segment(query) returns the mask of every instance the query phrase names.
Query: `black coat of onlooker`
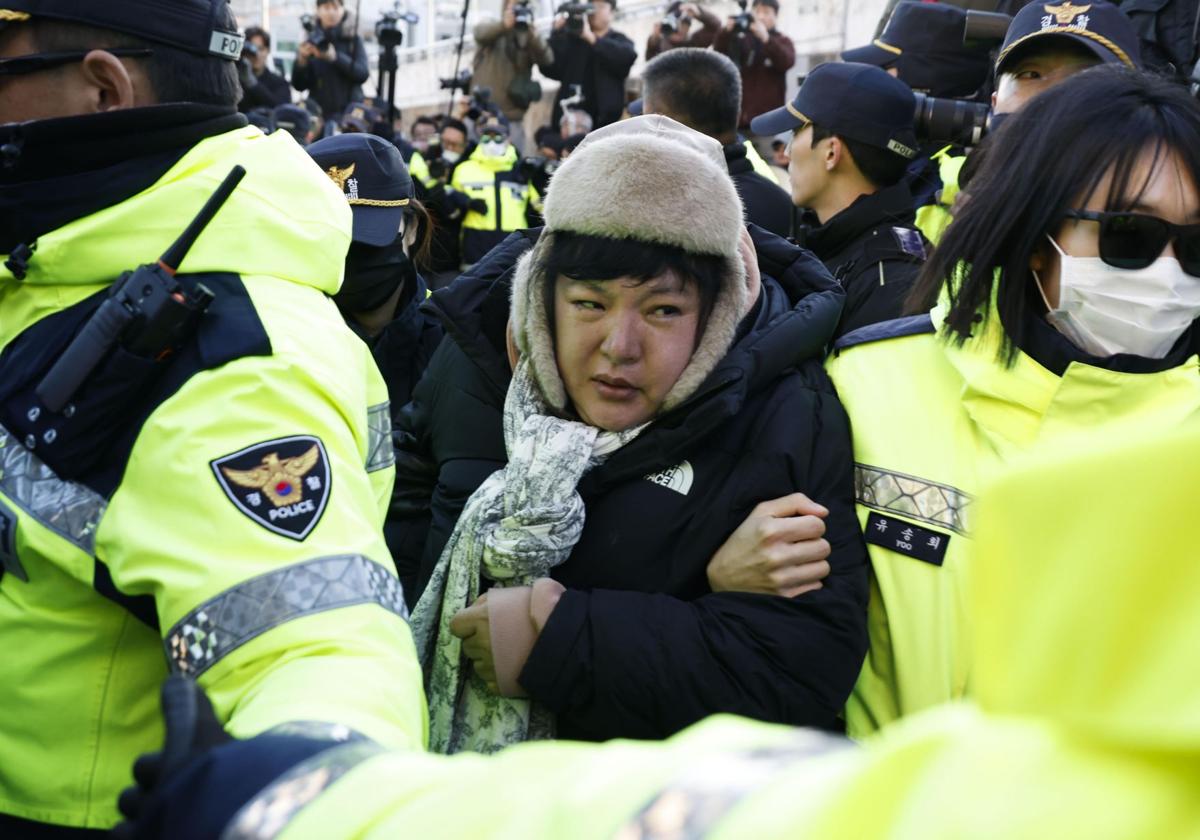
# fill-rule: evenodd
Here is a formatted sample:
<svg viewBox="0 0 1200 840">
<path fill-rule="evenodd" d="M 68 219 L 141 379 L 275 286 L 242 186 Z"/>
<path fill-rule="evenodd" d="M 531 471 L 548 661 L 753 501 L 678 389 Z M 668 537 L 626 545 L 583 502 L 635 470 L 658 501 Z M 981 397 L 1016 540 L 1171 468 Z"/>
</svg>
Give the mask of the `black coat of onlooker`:
<svg viewBox="0 0 1200 840">
<path fill-rule="evenodd" d="M 752 227 L 764 277 L 760 301 L 744 322 L 734 346 L 687 405 L 651 425 L 634 441 L 585 476 L 578 486 L 588 512 L 583 532 L 569 559 L 551 574 L 567 587 L 520 675 L 521 686 L 556 714 L 559 737 L 595 740 L 617 737 L 662 738 L 718 709 L 764 719 L 834 727 L 845 695 L 857 675 L 866 643 L 863 613 L 867 595 L 865 550 L 853 506 L 847 421 L 819 359 L 839 313 L 841 294 L 808 252 Z M 440 317 L 448 332 L 399 423 L 396 495 L 408 521 L 397 566 L 406 585 L 429 575 L 469 496 L 507 460 L 500 422 L 511 373 L 505 347 L 512 265 L 536 238 L 536 230 L 516 233 L 425 306 Z M 792 493 L 798 487 L 827 506 L 832 573 L 821 589 L 796 598 L 710 591 L 706 571 L 710 559 L 758 502 Z"/>
<path fill-rule="evenodd" d="M 723 146 L 729 173 L 743 202 L 745 217 L 748 221 L 784 238 L 791 236 L 794 207 L 790 197 L 777 183 L 766 178 L 757 172 L 748 158 L 745 142 L 738 142 Z"/>
<path fill-rule="evenodd" d="M 367 50 L 362 38 L 355 34 L 351 15 L 347 14 L 337 26 L 324 32 L 333 50 L 333 60 L 315 56 L 302 63 L 298 59 L 292 71 L 292 86 L 299 91 L 309 91 L 309 96 L 319 103 L 325 115 L 340 115 L 351 102 L 363 100 L 361 86 L 370 76 Z"/>
<path fill-rule="evenodd" d="M 248 27 L 245 32 L 245 44 L 242 57 L 239 62 L 239 78 L 243 91 L 243 97 L 239 104 L 239 111 L 247 113 L 257 108 L 273 109 L 291 102 L 292 90 L 286 79 L 270 69 L 270 34 L 259 27 Z"/>
<path fill-rule="evenodd" d="M 928 244 L 916 228 L 912 194 L 904 181 L 895 185 L 861 197 L 821 226 L 808 214 L 801 216 L 796 240 L 815 254 L 842 285 L 847 295 L 845 307 L 836 333 L 838 337 L 858 328 L 899 317 L 904 309 L 904 302 L 926 260 Z"/>
<path fill-rule="evenodd" d="M 561 83 L 552 117 L 552 124 L 558 124 L 562 114 L 561 101 L 571 95 L 572 86 L 579 85 L 583 95 L 582 108 L 593 118 L 593 128 L 599 128 L 619 120 L 625 108 L 625 82 L 638 55 L 633 42 L 623 34 L 605 26 L 602 35 L 595 36 L 595 44 L 590 44 L 583 36 L 572 34 L 564 27 L 553 30 L 549 42 L 554 62 L 543 69 L 544 75 Z M 599 0 L 590 19 L 609 20 L 616 3 Z"/>
</svg>

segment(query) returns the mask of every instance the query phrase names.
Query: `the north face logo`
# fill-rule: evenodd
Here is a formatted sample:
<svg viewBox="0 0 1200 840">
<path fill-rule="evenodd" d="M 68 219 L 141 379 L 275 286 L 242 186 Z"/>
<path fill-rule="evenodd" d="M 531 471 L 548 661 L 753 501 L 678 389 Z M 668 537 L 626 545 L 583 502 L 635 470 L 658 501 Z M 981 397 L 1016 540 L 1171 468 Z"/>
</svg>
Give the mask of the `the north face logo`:
<svg viewBox="0 0 1200 840">
<path fill-rule="evenodd" d="M 294 436 L 261 443 L 215 460 L 211 464 L 219 484 L 236 507 L 254 521 L 273 532 L 297 540 L 304 540 L 320 520 L 329 496 L 330 480 L 328 461 L 321 440 L 312 436 Z"/>
<path fill-rule="evenodd" d="M 645 475 L 645 479 L 666 488 L 686 496 L 692 487 L 694 479 L 694 471 L 689 461 L 685 460 L 675 467 L 653 474 Z"/>
</svg>

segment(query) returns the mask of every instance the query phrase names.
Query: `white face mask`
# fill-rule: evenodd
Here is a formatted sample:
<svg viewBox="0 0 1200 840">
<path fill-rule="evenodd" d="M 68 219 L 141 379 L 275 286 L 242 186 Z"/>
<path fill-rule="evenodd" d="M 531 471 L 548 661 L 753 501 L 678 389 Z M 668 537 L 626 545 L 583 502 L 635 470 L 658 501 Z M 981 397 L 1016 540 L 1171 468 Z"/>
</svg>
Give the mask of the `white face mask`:
<svg viewBox="0 0 1200 840">
<path fill-rule="evenodd" d="M 508 143 L 503 140 L 498 141 L 484 141 L 479 144 L 485 156 L 494 157 L 502 157 L 506 152 Z"/>
<path fill-rule="evenodd" d="M 461 152 L 443 151 L 441 155 L 442 159 L 449 164 L 457 163 L 461 157 Z"/>
<path fill-rule="evenodd" d="M 1165 357 L 1180 337 L 1200 315 L 1200 279 L 1186 274 L 1176 258 L 1162 256 L 1144 269 L 1126 270 L 1110 266 L 1097 257 L 1081 258 L 1065 254 L 1052 237 L 1046 236 L 1060 255 L 1059 304 L 1054 308 L 1046 301 L 1049 311 L 1045 319 L 1081 350 L 1098 357 L 1127 354 L 1156 359 Z M 1042 283 L 1034 272 L 1040 290 Z"/>
</svg>

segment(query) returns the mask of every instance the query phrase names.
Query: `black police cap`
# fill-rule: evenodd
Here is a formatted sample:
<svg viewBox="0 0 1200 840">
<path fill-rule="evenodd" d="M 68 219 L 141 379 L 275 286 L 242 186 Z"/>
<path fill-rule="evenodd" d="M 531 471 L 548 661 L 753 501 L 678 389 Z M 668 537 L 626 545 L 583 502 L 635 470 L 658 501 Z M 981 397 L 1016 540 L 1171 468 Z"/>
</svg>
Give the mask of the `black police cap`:
<svg viewBox="0 0 1200 840">
<path fill-rule="evenodd" d="M 978 90 L 986 80 L 991 68 L 990 54 L 984 47 L 964 46 L 966 12 L 958 7 L 940 3 L 914 2 L 907 0 L 898 4 L 880 36 L 872 44 L 845 51 L 841 56 L 845 61 L 867 63 L 882 67 L 896 66 L 900 79 L 914 89 L 924 91 L 936 96 L 967 96 Z"/>
<path fill-rule="evenodd" d="M 380 247 L 389 245 L 396 239 L 405 207 L 409 204 L 414 194 L 413 182 L 399 150 L 391 143 L 377 136 L 363 133 L 339 135 L 320 140 L 308 147 L 309 154 L 343 192 L 353 212 L 353 241 Z"/>
<path fill-rule="evenodd" d="M 220 25 L 228 0 L 0 0 L 0 22 L 17 23 L 34 18 L 46 18 L 95 26 L 178 48 L 199 55 L 210 55 L 233 61 L 240 59 L 244 40 L 240 32 L 227 30 Z"/>
<path fill-rule="evenodd" d="M 1119 8 L 1102 0 L 1086 3 L 1074 4 L 1069 1 L 1058 3 L 1047 3 L 1036 0 L 1021 9 L 1011 22 L 996 62 L 996 74 L 1003 72 L 1005 64 L 1014 54 L 1024 50 L 1029 45 L 1046 43 L 1042 39 L 1051 38 L 1068 39 L 1087 48 L 1104 63 L 1122 64 L 1136 69 L 1142 66 L 1138 36 L 1131 22 Z"/>
<path fill-rule="evenodd" d="M 917 156 L 917 141 L 914 130 L 915 97 L 907 86 L 878 67 L 860 63 L 827 63 L 818 66 L 809 73 L 792 103 L 757 117 L 751 122 L 751 131 L 760 136 L 779 134 L 812 123 L 837 135 L 890 151 L 909 161 Z"/>
</svg>

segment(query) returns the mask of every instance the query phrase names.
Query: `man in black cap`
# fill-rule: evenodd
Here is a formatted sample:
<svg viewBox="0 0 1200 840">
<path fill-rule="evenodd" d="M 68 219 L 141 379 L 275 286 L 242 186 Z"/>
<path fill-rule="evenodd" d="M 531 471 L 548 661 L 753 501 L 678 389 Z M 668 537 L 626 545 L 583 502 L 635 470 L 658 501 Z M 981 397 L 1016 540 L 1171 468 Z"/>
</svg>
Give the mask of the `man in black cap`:
<svg viewBox="0 0 1200 840">
<path fill-rule="evenodd" d="M 221 726 L 246 734 L 301 720 L 419 749 L 425 717 L 401 589 L 382 532 L 392 478 L 391 420 L 386 388 L 366 346 L 347 328 L 326 296 L 339 291 L 352 214 L 341 194 L 290 137 L 251 130 L 237 110 L 242 39 L 226 0 L 0 0 L 0 349 L 0 754 L 0 838 L 95 838 L 118 821 L 116 796 L 129 782 L 132 759 L 159 742 L 163 726 L 153 698 L 168 673 L 183 674 L 211 692 Z M 244 175 L 182 256 L 172 246 L 236 165 Z"/>
<path fill-rule="evenodd" d="M 387 383 L 393 411 L 398 412 L 406 403 L 441 336 L 441 324 L 417 311 L 428 295 L 425 283 L 413 264 L 414 252 L 427 248 L 431 232 L 424 211 L 415 197 L 414 186 L 399 149 L 376 135 L 358 133 L 322 139 L 307 148 L 318 165 L 341 188 L 353 214 L 353 239 L 347 256 L 345 280 L 333 298 L 352 330 L 368 343 Z"/>
<path fill-rule="evenodd" d="M 313 122 L 312 117 L 306 109 L 298 105 L 286 104 L 275 107 L 272 113 L 271 131 L 283 130 L 292 135 L 301 146 L 306 146 L 314 140 Z"/>
<path fill-rule="evenodd" d="M 1118 64 L 1135 69 L 1142 67 L 1138 36 L 1128 18 L 1115 6 L 1101 0 L 1082 5 L 1047 3 L 1035 0 L 1022 8 L 1012 19 L 995 65 L 996 83 L 991 99 L 992 111 L 988 132 L 995 133 L 1007 115 L 1016 112 L 1035 96 L 1079 72 L 1103 63 Z M 952 219 L 953 204 L 972 172 L 978 169 L 989 140 L 985 137 L 984 143 L 971 152 L 969 166 L 965 154 L 944 155 L 939 158 L 941 186 L 932 201 L 925 202 L 917 212 L 918 226 L 935 243 Z"/>
<path fill-rule="evenodd" d="M 1119 64 L 1136 69 L 1142 66 L 1138 37 L 1129 19 L 1115 6 L 1103 0 L 1095 0 L 1087 4 L 1033 2 L 1022 8 L 1011 22 L 995 66 L 997 85 L 992 101 L 994 114 L 1007 114 L 1015 112 L 1036 95 L 1085 69 L 1102 63 Z"/>
<path fill-rule="evenodd" d="M 792 234 L 793 204 L 788 194 L 775 183 L 758 173 L 747 156 L 747 145 L 739 140 L 737 125 L 741 104 L 741 79 L 737 68 L 729 58 L 717 52 L 693 48 L 678 48 L 661 54 L 646 65 L 643 72 L 643 90 L 642 113 L 667 116 L 722 143 L 727 167 L 742 200 L 746 220 L 785 238 Z"/>
<path fill-rule="evenodd" d="M 854 63 L 818 65 L 807 77 L 793 102 L 755 119 L 751 129 L 763 136 L 792 130 L 789 167 L 793 201 L 803 209 L 797 241 L 814 252 L 845 288 L 847 297 L 837 335 L 901 315 L 905 297 L 926 257 L 925 243 L 915 227 L 911 193 L 903 179 L 908 164 L 917 154 L 913 124 L 914 96 L 906 86 L 877 67 Z"/>
<path fill-rule="evenodd" d="M 968 47 L 963 44 L 966 14 L 963 9 L 941 3 L 929 3 L 907 0 L 897 5 L 881 36 L 870 44 L 842 52 L 843 61 L 871 64 L 883 68 L 913 89 L 937 97 L 968 97 L 976 93 L 986 81 L 990 67 L 990 56 L 986 47 Z"/>
</svg>

